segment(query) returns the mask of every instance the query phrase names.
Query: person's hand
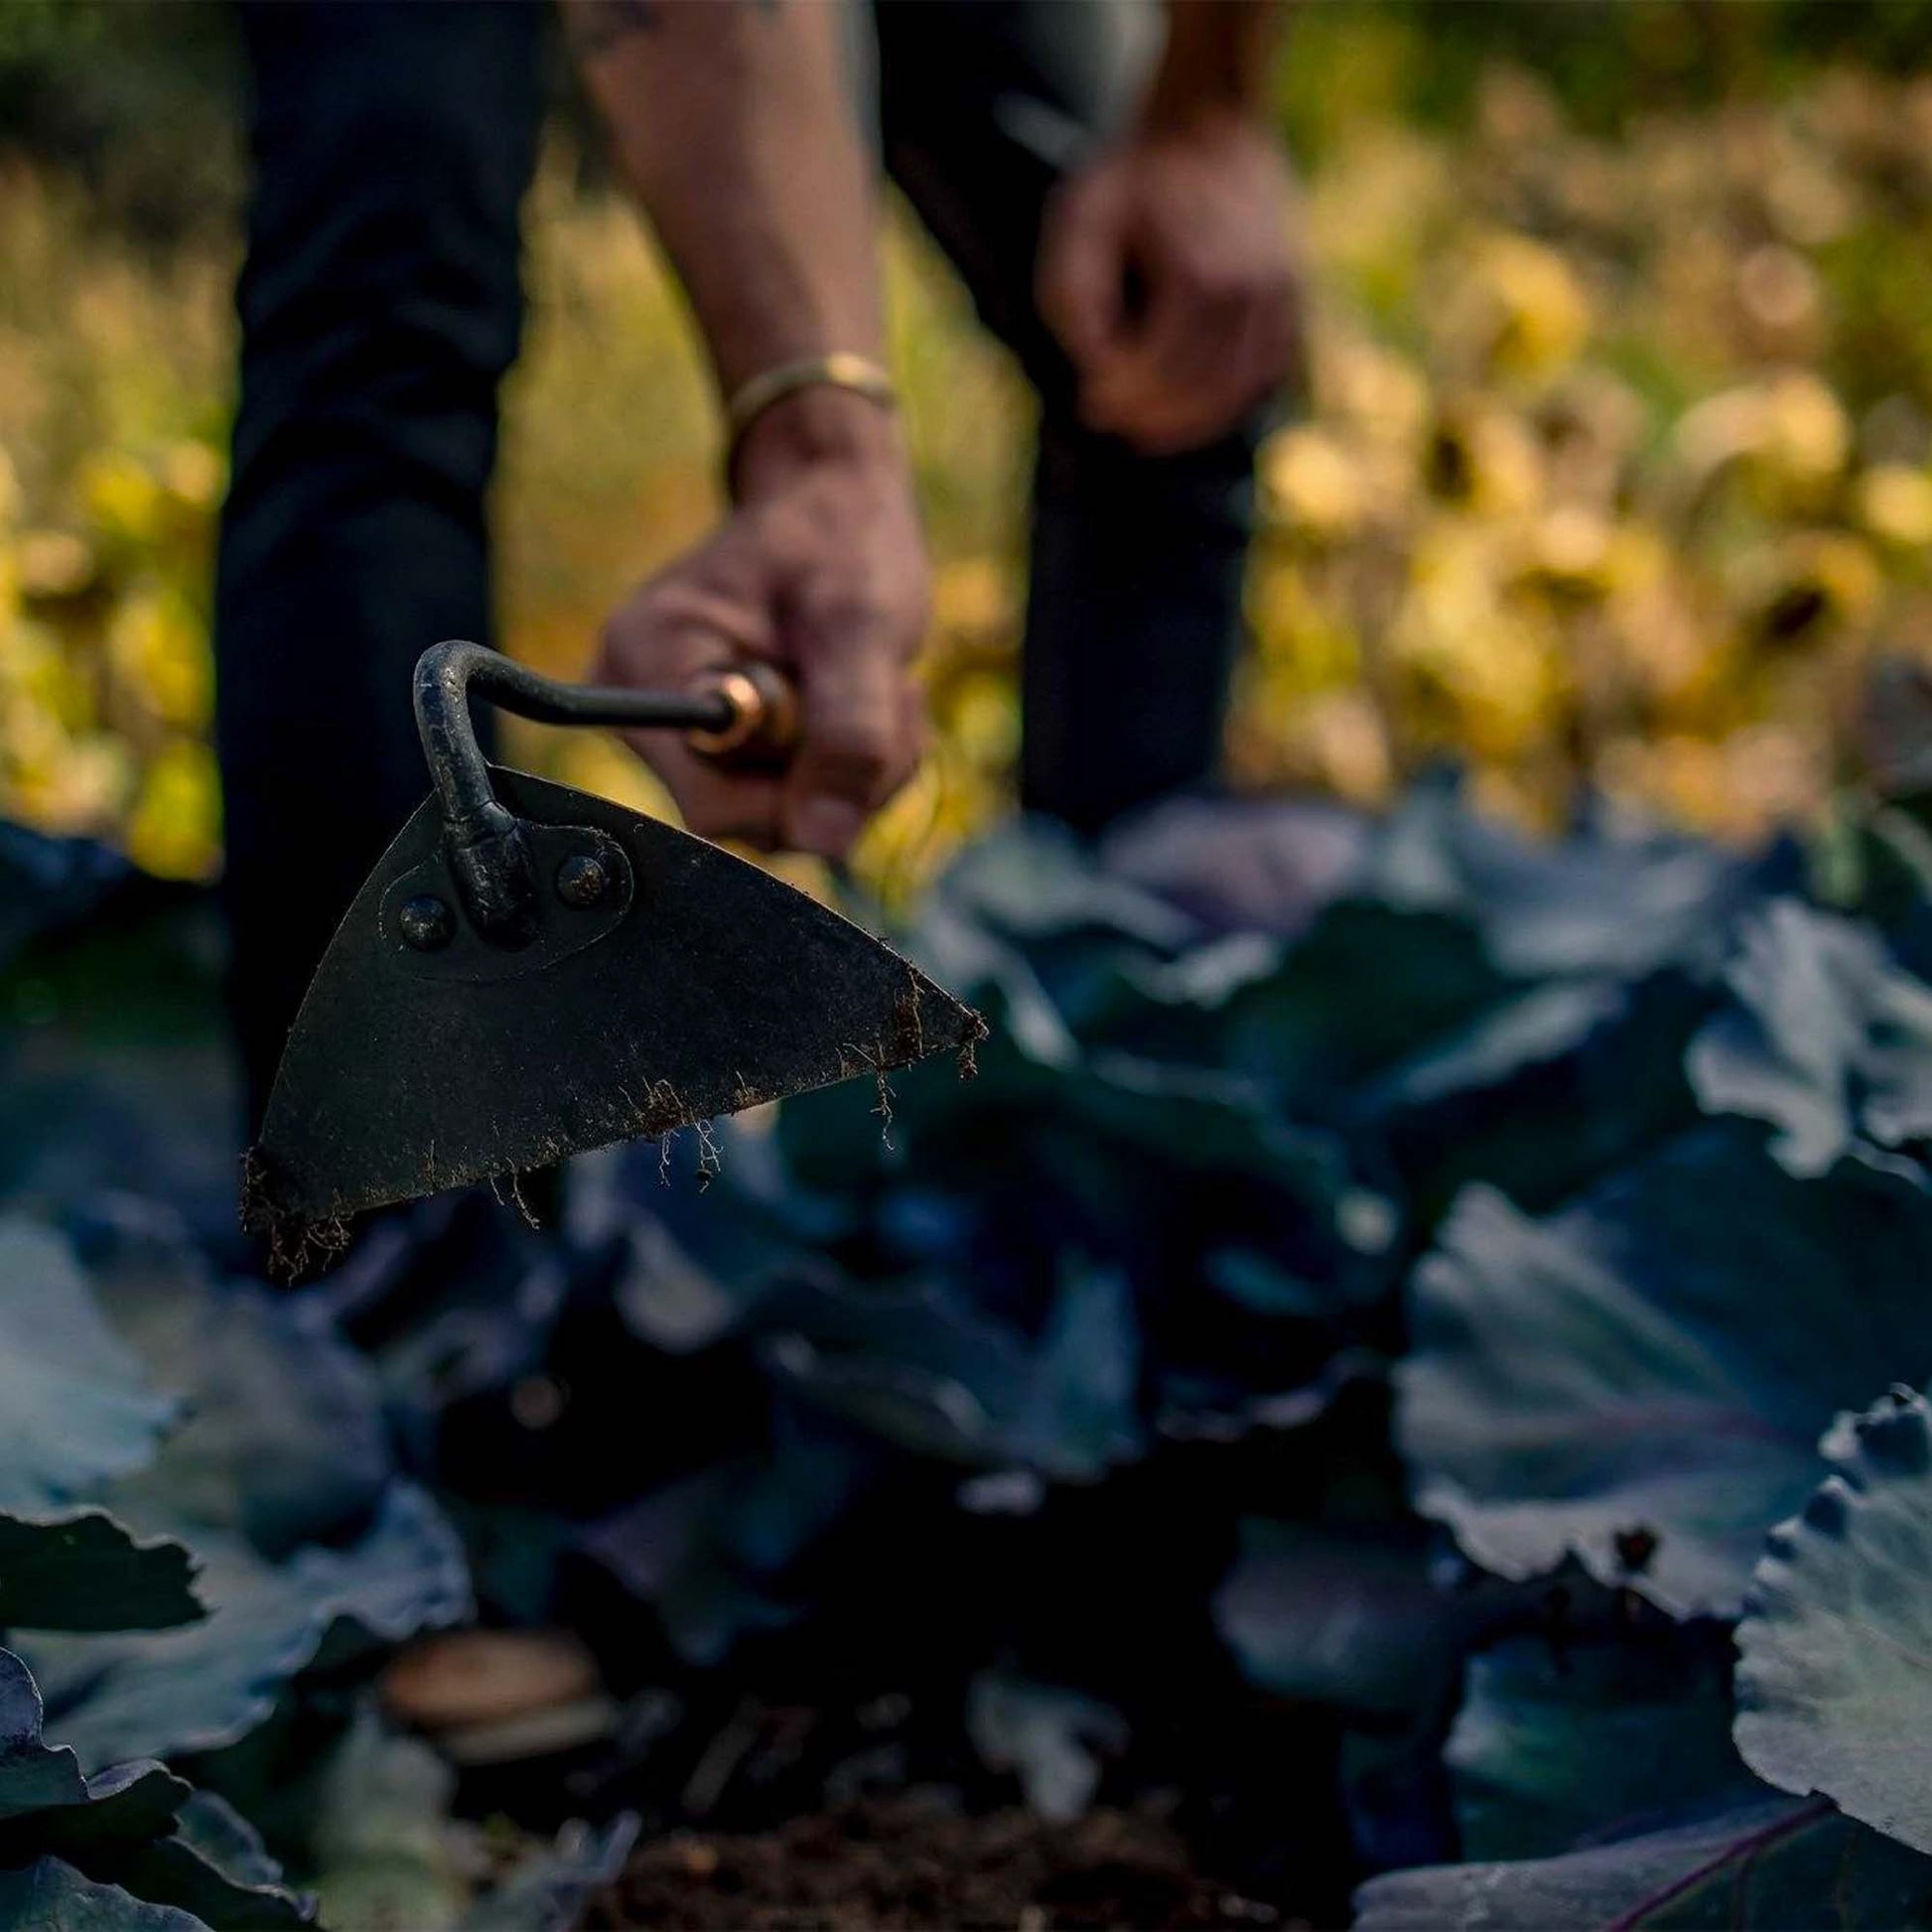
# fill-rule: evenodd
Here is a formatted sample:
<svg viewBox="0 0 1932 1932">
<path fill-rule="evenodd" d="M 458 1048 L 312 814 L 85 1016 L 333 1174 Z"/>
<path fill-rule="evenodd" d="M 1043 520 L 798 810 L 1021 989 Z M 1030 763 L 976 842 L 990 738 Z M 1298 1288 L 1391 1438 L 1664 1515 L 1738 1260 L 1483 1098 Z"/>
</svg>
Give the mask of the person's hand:
<svg viewBox="0 0 1932 1932">
<path fill-rule="evenodd" d="M 1091 428 L 1120 436 L 1150 454 L 1170 454 L 1206 444 L 1226 432 L 1276 388 L 1299 377 L 1303 360 L 1299 284 L 1292 241 L 1293 198 L 1289 172 L 1276 144 L 1250 115 L 1230 110 L 1200 115 L 1173 129 L 1146 130 L 1066 179 L 1047 207 L 1036 273 L 1038 309 L 1075 365 L 1080 418 Z"/>
<path fill-rule="evenodd" d="M 802 730 L 797 752 L 780 772 L 746 771 L 706 760 L 670 731 L 627 733 L 629 743 L 664 780 L 693 831 L 843 859 L 867 820 L 914 771 L 923 738 L 923 707 L 909 669 L 927 617 L 927 563 L 897 426 L 874 402 L 822 387 L 787 397 L 755 421 L 737 456 L 738 507 L 716 534 L 645 583 L 610 618 L 603 635 L 598 677 L 609 684 L 682 689 L 698 674 L 757 657 L 784 667 L 798 684 Z"/>
</svg>

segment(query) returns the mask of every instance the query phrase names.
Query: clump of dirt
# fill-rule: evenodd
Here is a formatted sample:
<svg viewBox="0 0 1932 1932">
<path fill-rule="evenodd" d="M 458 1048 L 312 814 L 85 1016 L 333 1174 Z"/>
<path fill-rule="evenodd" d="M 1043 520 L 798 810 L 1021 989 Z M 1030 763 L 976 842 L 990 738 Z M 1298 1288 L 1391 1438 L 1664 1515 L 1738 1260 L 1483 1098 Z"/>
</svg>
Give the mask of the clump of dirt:
<svg viewBox="0 0 1932 1932">
<path fill-rule="evenodd" d="M 661 1932 L 912 1932 L 922 1928 L 1005 1928 L 1009 1932 L 1049 1932 L 1049 1928 L 1272 1928 L 1284 1923 L 1272 1905 L 1238 1896 L 1195 1871 L 1183 1841 L 1162 1819 L 1148 1813 L 1101 1810 L 1067 1826 L 1048 1824 L 1019 1809 L 972 1818 L 916 1795 L 859 1802 L 835 1813 L 799 1818 L 771 1833 L 747 1836 L 679 1832 L 641 1847 L 619 1885 L 599 1900 L 585 1923 L 599 1932 L 643 1926 Z"/>
</svg>

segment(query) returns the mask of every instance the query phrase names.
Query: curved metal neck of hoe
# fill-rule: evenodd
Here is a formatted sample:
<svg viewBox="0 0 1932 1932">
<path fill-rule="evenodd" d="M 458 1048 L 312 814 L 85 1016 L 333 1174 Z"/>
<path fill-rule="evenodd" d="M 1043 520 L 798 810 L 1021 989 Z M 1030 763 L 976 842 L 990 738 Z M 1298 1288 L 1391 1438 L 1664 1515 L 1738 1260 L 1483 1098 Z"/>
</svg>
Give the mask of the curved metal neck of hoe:
<svg viewBox="0 0 1932 1932">
<path fill-rule="evenodd" d="M 416 665 L 412 694 L 416 720 L 443 817 L 449 858 L 477 929 L 501 945 L 522 945 L 534 936 L 538 897 L 534 867 L 517 818 L 494 797 L 488 765 L 476 735 L 468 701 L 472 694 L 533 721 L 566 726 L 608 726 L 718 731 L 730 721 L 731 707 L 725 697 L 573 685 L 544 677 L 476 642 L 449 639 L 426 650 Z"/>
</svg>

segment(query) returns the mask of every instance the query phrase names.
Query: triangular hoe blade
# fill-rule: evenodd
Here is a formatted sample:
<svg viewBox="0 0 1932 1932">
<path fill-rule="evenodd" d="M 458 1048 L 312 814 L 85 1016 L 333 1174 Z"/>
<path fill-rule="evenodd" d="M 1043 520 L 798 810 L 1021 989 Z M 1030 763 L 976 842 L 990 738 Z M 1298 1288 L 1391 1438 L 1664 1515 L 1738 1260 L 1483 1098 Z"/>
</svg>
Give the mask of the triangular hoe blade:
<svg viewBox="0 0 1932 1932">
<path fill-rule="evenodd" d="M 857 1075 L 883 1072 L 949 1049 L 965 1053 L 985 1033 L 985 1022 L 875 937 L 782 882 L 701 840 L 593 795 L 523 774 L 495 770 L 496 797 L 527 823 L 546 894 L 577 855 L 603 853 L 611 886 L 594 907 L 547 905 L 543 934 L 520 954 L 486 946 L 456 913 L 452 938 L 429 952 L 405 943 L 403 905 L 462 905 L 444 859 L 441 818 L 433 798 L 419 807 L 359 893 L 327 951 L 292 1030 L 244 1179 L 243 1219 L 291 1274 L 341 1248 L 351 1215 L 453 1186 L 537 1169 L 579 1152 L 679 1126 Z"/>
</svg>

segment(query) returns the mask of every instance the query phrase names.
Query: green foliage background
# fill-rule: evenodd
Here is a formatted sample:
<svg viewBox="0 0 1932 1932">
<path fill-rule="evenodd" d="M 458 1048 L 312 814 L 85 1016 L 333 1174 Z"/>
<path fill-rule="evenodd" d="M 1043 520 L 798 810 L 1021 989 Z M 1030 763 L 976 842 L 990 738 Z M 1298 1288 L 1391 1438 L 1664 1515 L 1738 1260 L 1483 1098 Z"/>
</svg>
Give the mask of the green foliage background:
<svg viewBox="0 0 1932 1932">
<path fill-rule="evenodd" d="M 1300 9 L 1281 73 L 1280 116 L 1307 179 L 1316 359 L 1306 413 L 1273 446 L 1250 604 L 1257 643 L 1230 732 L 1233 767 L 1244 783 L 1309 785 L 1375 803 L 1445 751 L 1472 764 L 1482 800 L 1535 824 L 1560 821 L 1585 782 L 1733 836 L 1812 809 L 1861 762 L 1857 716 L 1874 654 L 1932 650 L 1924 559 L 1932 533 L 1932 90 L 1902 76 L 1932 37 L 1924 0 L 1719 5 L 1697 0 L 1489 5 L 1328 0 Z M 15 0 L 0 21 L 0 809 L 55 830 L 106 832 L 157 872 L 201 877 L 218 862 L 218 802 L 207 752 L 206 569 L 228 400 L 242 82 L 226 10 L 129 0 Z M 680 303 L 629 212 L 604 192 L 560 62 L 556 134 L 529 211 L 532 341 L 509 392 L 499 566 L 510 647 L 548 669 L 575 671 L 610 601 L 716 515 L 716 427 Z M 939 571 L 928 670 L 939 743 L 929 770 L 872 837 L 865 871 L 896 897 L 1002 807 L 1018 730 L 1013 684 L 1029 401 L 932 251 L 896 212 L 890 242 L 896 342 Z M 646 805 L 663 803 L 619 751 L 529 735 L 527 759 Z"/>
</svg>

